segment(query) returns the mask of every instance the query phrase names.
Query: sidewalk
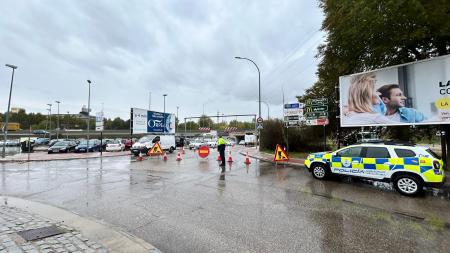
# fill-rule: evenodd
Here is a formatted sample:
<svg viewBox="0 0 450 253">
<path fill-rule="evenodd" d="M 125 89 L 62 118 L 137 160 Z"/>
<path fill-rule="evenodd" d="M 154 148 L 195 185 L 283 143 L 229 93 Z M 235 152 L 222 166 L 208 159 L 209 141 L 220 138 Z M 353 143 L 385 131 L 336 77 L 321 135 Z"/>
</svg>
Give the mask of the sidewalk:
<svg viewBox="0 0 450 253">
<path fill-rule="evenodd" d="M 248 151 L 249 157 L 257 159 L 263 161 L 272 163 L 276 164 L 273 161 L 274 155 L 272 154 L 261 152 L 253 148 L 252 149 L 242 150 L 244 151 L 239 151 L 240 154 L 245 156 L 247 151 Z M 304 163 L 305 159 L 290 158 L 288 162 L 277 162 L 277 164 L 284 164 L 293 166 L 297 166 L 304 167 Z M 449 180 L 450 180 L 449 174 L 450 176 L 450 171 L 444 171 L 448 174 L 446 174 L 447 182 L 445 182 L 441 188 L 448 190 L 450 190 L 450 184 Z"/>
<path fill-rule="evenodd" d="M 108 252 L 147 252 L 156 253 L 160 251 L 151 245 L 140 239 L 121 231 L 117 231 L 107 224 L 102 224 L 95 221 L 75 214 L 62 209 L 39 203 L 12 197 L 0 196 L 0 253 L 7 252 L 27 253 L 42 252 L 95 252 L 99 253 Z M 39 239 L 26 241 L 18 232 L 27 230 L 48 227 L 53 225 L 62 230 L 60 234 Z"/>
<path fill-rule="evenodd" d="M 101 156 L 101 152 L 77 153 L 61 153 L 49 154 L 45 152 L 21 153 L 10 156 L 6 156 L 5 158 L 0 158 L 0 163 L 5 162 L 16 162 L 39 161 L 45 161 L 62 160 L 83 159 L 87 159 L 104 157 L 129 156 L 131 155 L 130 151 L 122 151 L 120 152 L 103 152 Z"/>
</svg>

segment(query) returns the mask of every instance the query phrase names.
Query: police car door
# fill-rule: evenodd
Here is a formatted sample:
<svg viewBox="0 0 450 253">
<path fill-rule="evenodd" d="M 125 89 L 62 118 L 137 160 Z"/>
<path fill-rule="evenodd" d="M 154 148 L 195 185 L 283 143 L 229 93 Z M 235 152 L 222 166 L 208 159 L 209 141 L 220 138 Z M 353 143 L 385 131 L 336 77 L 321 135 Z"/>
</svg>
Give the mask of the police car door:
<svg viewBox="0 0 450 253">
<path fill-rule="evenodd" d="M 362 146 L 356 146 L 354 147 L 349 147 L 341 150 L 337 152 L 332 158 L 331 168 L 333 173 L 344 174 L 352 175 L 357 174 L 361 167 L 361 163 L 362 157 L 361 159 Z"/>
<path fill-rule="evenodd" d="M 391 162 L 390 158 L 391 158 L 388 148 L 384 147 L 368 146 L 363 149 L 362 155 L 363 157 L 362 165 L 363 173 L 361 176 L 372 178 L 380 179 L 385 178 L 390 168 Z"/>
</svg>

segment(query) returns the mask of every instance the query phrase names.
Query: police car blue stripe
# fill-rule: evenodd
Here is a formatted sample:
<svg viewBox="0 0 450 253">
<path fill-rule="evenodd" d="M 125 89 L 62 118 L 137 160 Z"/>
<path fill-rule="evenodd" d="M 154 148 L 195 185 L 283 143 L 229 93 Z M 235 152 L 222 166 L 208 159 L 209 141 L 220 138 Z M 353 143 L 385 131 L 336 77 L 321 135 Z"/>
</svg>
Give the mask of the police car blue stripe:
<svg viewBox="0 0 450 253">
<path fill-rule="evenodd" d="M 420 166 L 421 173 L 423 173 L 429 170 L 433 169 L 433 167 L 431 166 Z"/>
<path fill-rule="evenodd" d="M 391 170 L 404 169 L 404 165 L 390 165 L 389 168 Z"/>
<path fill-rule="evenodd" d="M 376 158 L 375 161 L 376 164 L 383 164 L 388 162 L 388 159 L 386 158 Z"/>
<path fill-rule="evenodd" d="M 332 162 L 341 162 L 341 157 L 337 157 L 333 156 L 332 158 Z"/>
<path fill-rule="evenodd" d="M 361 162 L 362 158 L 358 157 L 352 157 L 352 159 L 351 157 L 352 161 L 356 161 Z"/>
<path fill-rule="evenodd" d="M 368 169 L 375 170 L 376 168 L 376 164 L 364 164 L 364 169 Z"/>
<path fill-rule="evenodd" d="M 419 165 L 419 163 L 418 158 L 404 158 L 404 164 L 407 165 Z"/>
</svg>

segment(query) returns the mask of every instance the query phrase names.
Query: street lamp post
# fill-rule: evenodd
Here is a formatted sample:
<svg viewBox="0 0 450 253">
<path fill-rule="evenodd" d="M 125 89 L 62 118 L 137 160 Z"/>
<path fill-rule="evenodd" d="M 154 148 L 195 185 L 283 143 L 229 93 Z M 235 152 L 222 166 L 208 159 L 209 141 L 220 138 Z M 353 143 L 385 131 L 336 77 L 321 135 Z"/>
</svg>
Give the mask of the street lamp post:
<svg viewBox="0 0 450 253">
<path fill-rule="evenodd" d="M 49 106 L 49 109 L 47 109 L 49 112 L 48 123 L 49 121 L 49 139 L 51 139 L 51 110 L 52 104 L 48 103 L 50 104 L 46 104 Z"/>
<path fill-rule="evenodd" d="M 252 60 L 248 58 L 236 56 L 235 58 L 237 59 L 246 60 L 252 62 L 254 64 L 258 71 L 258 96 L 259 112 L 258 117 L 261 118 L 261 87 L 260 74 L 260 70 L 256 63 Z M 260 129 L 258 129 L 258 142 L 260 143 Z M 259 146 L 259 151 L 260 149 L 260 145 Z"/>
<path fill-rule="evenodd" d="M 11 68 L 12 70 L 12 75 L 10 87 L 10 91 L 9 96 L 8 105 L 5 117 L 5 123 L 3 127 L 4 137 L 4 139 L 2 151 L 2 155 L 3 159 L 5 157 L 6 147 L 7 135 L 9 119 L 10 104 L 11 100 L 12 90 L 15 69 L 17 69 L 17 66 L 9 64 L 5 64 L 5 66 Z"/>
<path fill-rule="evenodd" d="M 269 121 L 270 117 L 270 113 L 269 115 L 270 108 L 268 103 L 264 101 L 260 101 L 263 103 L 267 106 L 267 118 Z"/>
<path fill-rule="evenodd" d="M 175 133 L 177 129 L 178 113 L 179 107 L 180 106 L 177 106 L 177 111 L 175 123 Z"/>
<path fill-rule="evenodd" d="M 166 119 L 165 112 L 165 102 L 166 96 L 169 94 L 163 94 L 164 102 L 163 109 L 164 107 L 163 120 L 163 132 L 165 135 L 166 130 L 165 132 L 166 128 L 166 124 L 165 119 Z"/>
<path fill-rule="evenodd" d="M 57 103 L 57 139 L 59 139 L 60 124 L 59 119 L 59 104 L 62 102 L 58 101 L 54 101 Z"/>
<path fill-rule="evenodd" d="M 86 152 L 89 152 L 89 141 L 90 125 L 90 90 L 91 80 L 87 80 L 88 84 L 88 110 L 87 117 L 88 115 L 87 128 L 87 145 Z"/>
</svg>

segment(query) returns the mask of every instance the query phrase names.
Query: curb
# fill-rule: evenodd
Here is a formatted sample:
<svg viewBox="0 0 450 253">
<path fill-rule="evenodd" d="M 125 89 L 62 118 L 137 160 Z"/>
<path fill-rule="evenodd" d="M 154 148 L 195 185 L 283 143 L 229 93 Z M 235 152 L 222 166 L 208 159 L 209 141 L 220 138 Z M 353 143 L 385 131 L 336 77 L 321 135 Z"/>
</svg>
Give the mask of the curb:
<svg viewBox="0 0 450 253">
<path fill-rule="evenodd" d="M 101 223 L 91 218 L 86 218 L 79 215 L 63 209 L 38 202 L 12 197 L 0 195 L 1 200 L 1 205 L 6 205 L 28 211 L 38 215 L 46 219 L 54 221 L 76 229 L 82 234 L 88 238 L 101 244 L 111 252 L 128 252 L 132 253 L 137 252 L 141 252 L 160 253 L 160 251 L 152 245 L 139 238 L 118 229 L 114 228 L 109 224 Z"/>
<path fill-rule="evenodd" d="M 0 163 L 14 163 L 33 162 L 37 162 L 56 161 L 72 160 L 79 159 L 93 159 L 106 158 L 115 157 L 126 156 L 130 156 L 133 154 L 117 154 L 119 155 L 109 156 L 104 156 L 90 157 L 92 156 L 86 157 L 66 157 L 55 159 L 45 159 L 47 158 L 42 159 L 38 159 L 34 158 L 29 160 L 27 159 L 0 159 Z"/>
</svg>

